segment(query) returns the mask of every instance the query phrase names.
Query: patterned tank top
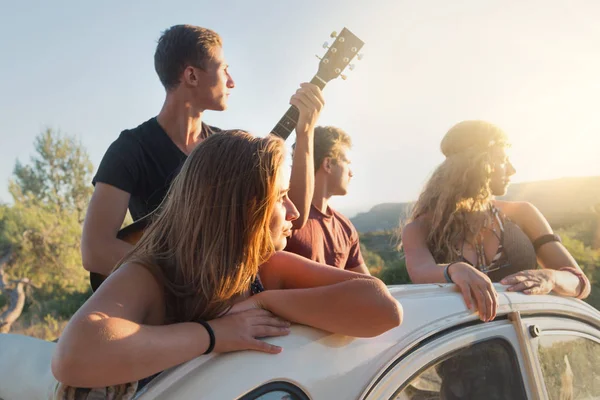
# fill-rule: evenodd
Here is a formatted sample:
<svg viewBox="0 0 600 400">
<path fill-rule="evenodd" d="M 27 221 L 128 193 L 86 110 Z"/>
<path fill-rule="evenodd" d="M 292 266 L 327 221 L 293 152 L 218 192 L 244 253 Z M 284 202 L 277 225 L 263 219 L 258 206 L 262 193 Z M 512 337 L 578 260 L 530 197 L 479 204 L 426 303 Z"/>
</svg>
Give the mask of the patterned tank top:
<svg viewBox="0 0 600 400">
<path fill-rule="evenodd" d="M 533 245 L 527 236 L 518 225 L 505 216 L 495 206 L 490 205 L 489 211 L 492 217 L 492 224 L 488 220 L 484 225 L 483 230 L 489 230 L 499 239 L 499 245 L 497 251 L 491 261 L 488 261 L 485 254 L 483 240 L 483 232 L 479 233 L 475 241 L 475 248 L 477 259 L 474 265 L 462 255 L 462 248 L 460 258 L 461 260 L 475 267 L 484 273 L 488 275 L 493 282 L 497 282 L 507 276 L 523 270 L 535 269 L 537 266 L 536 254 Z"/>
</svg>

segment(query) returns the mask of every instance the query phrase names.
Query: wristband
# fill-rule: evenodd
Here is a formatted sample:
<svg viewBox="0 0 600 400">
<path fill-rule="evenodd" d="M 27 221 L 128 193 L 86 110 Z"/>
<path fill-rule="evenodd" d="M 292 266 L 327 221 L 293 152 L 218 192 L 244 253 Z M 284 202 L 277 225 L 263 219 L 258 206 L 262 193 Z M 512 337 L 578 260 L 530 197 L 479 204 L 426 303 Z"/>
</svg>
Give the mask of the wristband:
<svg viewBox="0 0 600 400">
<path fill-rule="evenodd" d="M 553 234 L 546 234 L 539 237 L 535 240 L 534 240 L 532 244 L 533 244 L 536 254 L 540 247 L 547 243 L 555 241 L 556 242 L 561 242 L 561 241 L 560 237 L 556 234 L 552 233 Z"/>
<path fill-rule="evenodd" d="M 454 283 L 452 279 L 449 274 L 448 270 L 450 266 L 458 262 L 458 261 L 450 262 L 450 263 L 444 267 L 444 276 L 446 280 L 447 283 Z"/>
<path fill-rule="evenodd" d="M 210 343 L 208 349 L 202 354 L 207 354 L 211 353 L 214 349 L 215 345 L 215 337 L 214 332 L 208 323 L 202 320 L 199 320 L 198 323 L 204 326 L 208 333 L 210 341 Z"/>
</svg>

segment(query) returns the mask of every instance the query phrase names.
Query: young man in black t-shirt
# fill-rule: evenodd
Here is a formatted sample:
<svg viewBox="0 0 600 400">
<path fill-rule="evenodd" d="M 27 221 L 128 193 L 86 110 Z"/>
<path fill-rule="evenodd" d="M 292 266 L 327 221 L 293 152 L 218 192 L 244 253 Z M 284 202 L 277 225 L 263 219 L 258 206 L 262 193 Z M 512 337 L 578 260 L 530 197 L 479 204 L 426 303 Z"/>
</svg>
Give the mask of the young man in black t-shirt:
<svg viewBox="0 0 600 400">
<path fill-rule="evenodd" d="M 227 69 L 220 36 L 209 29 L 188 25 L 176 25 L 166 30 L 159 39 L 154 58 L 156 71 L 166 91 L 165 101 L 159 114 L 133 129 L 123 131 L 108 149 L 93 180 L 95 187 L 85 219 L 81 247 L 84 268 L 88 271 L 108 275 L 119 260 L 131 249 L 131 245 L 118 239 L 116 235 L 125 217 L 128 207 L 134 220 L 142 218 L 156 209 L 164 197 L 172 180 L 193 148 L 205 138 L 221 130 L 201 122 L 204 110 L 226 110 L 229 93 L 235 85 Z M 297 189 L 289 194 L 302 216 L 294 222 L 297 228 L 306 222 L 313 191 L 314 173 L 312 154 L 314 126 L 324 103 L 320 89 L 316 85 L 302 84 L 300 89 L 292 96 L 290 103 L 299 109 L 300 115 L 296 129 L 297 145 L 294 155 L 291 179 Z"/>
</svg>

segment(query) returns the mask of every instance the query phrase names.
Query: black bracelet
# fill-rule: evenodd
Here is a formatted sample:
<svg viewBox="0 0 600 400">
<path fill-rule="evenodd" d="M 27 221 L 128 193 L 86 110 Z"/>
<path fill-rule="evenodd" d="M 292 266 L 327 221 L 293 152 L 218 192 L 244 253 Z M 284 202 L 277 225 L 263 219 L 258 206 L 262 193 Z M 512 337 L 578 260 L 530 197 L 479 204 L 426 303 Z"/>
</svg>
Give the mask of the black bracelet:
<svg viewBox="0 0 600 400">
<path fill-rule="evenodd" d="M 459 262 L 460 261 L 455 261 L 451 262 L 447 265 L 444 268 L 444 276 L 448 284 L 449 283 L 454 283 L 452 279 L 449 274 L 448 270 L 450 266 Z"/>
<path fill-rule="evenodd" d="M 215 337 L 214 332 L 210 326 L 206 321 L 200 320 L 199 319 L 198 323 L 204 326 L 204 327 L 207 331 L 209 335 L 210 341 L 210 342 L 208 349 L 202 354 L 207 354 L 211 353 L 214 349 L 215 345 Z"/>
</svg>

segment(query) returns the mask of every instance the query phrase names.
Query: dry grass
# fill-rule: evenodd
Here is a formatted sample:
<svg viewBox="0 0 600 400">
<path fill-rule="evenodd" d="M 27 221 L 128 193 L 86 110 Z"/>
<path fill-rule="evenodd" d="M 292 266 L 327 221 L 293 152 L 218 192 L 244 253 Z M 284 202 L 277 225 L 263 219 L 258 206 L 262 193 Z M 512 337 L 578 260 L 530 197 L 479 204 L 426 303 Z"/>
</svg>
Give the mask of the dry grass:
<svg viewBox="0 0 600 400">
<path fill-rule="evenodd" d="M 19 334 L 30 336 L 45 340 L 53 341 L 59 337 L 67 324 L 68 320 L 56 319 L 51 315 L 47 314 L 42 321 L 37 317 L 33 317 L 30 319 L 21 318 L 14 323 L 10 332 L 10 333 Z"/>
</svg>

